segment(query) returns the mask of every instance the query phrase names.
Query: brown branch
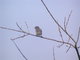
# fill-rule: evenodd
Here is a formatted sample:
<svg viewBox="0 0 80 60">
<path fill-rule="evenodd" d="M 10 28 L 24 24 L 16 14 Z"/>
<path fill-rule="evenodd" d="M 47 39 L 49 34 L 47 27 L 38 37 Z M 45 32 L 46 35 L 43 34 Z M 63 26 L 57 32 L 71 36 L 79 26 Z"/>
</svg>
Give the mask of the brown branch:
<svg viewBox="0 0 80 60">
<path fill-rule="evenodd" d="M 74 39 L 73 40 L 73 36 L 72 38 L 69 33 L 67 31 L 66 32 L 64 28 L 63 30 L 63 28 L 56 20 L 47 7 L 43 1 L 44 0 L 41 0 L 41 1 L 49 14 L 52 18 L 55 23 L 68 35 L 72 40 L 75 44 L 76 43 Z"/>
<path fill-rule="evenodd" d="M 46 37 L 41 36 L 37 36 L 33 34 L 25 32 L 26 31 L 22 31 L 9 28 L 4 27 L 0 27 L 2 29 L 10 30 L 13 31 L 23 33 L 28 35 L 37 37 L 42 38 L 48 40 L 54 41 L 60 43 L 71 45 L 73 47 L 75 46 L 73 45 L 72 44 L 67 42 L 61 41 L 54 39 Z"/>
</svg>

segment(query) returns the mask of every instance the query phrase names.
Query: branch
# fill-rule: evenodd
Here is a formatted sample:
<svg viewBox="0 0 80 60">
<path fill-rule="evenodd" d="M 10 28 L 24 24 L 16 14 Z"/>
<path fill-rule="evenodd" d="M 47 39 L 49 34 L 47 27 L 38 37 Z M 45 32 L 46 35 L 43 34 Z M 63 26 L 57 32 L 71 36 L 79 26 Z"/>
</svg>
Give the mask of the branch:
<svg viewBox="0 0 80 60">
<path fill-rule="evenodd" d="M 64 28 L 66 32 L 66 16 L 64 19 Z"/>
<path fill-rule="evenodd" d="M 77 42 L 75 43 L 78 43 L 80 34 L 80 26 L 79 29 L 77 38 Z"/>
<path fill-rule="evenodd" d="M 64 21 L 64 28 L 66 32 L 67 30 L 66 31 L 67 27 L 67 26 L 69 22 L 72 12 L 72 9 L 69 15 L 67 21 L 65 16 Z"/>
<path fill-rule="evenodd" d="M 61 41 L 54 39 L 46 37 L 34 35 L 35 34 L 28 33 L 23 30 L 23 31 L 13 29 L 4 27 L 0 27 L 2 29 L 10 30 L 13 31 L 23 33 L 28 35 L 37 37 L 42 38 L 48 40 L 54 41 L 60 43 L 71 45 L 73 47 L 75 46 L 73 45 L 72 44 L 67 42 Z"/>
<path fill-rule="evenodd" d="M 24 31 L 17 30 L 5 27 L 0 27 L 2 29 L 10 30 L 13 31 L 23 33 L 30 34 Z"/>
<path fill-rule="evenodd" d="M 63 38 L 62 33 L 60 29 L 60 27 L 58 27 L 58 29 L 60 36 L 62 40 L 63 41 L 64 41 Z"/>
<path fill-rule="evenodd" d="M 25 56 L 21 51 L 15 42 L 12 40 L 12 41 L 18 50 L 25 60 L 28 60 Z"/>
<path fill-rule="evenodd" d="M 28 32 L 30 33 L 29 28 L 27 22 L 25 22 Z"/>
<path fill-rule="evenodd" d="M 16 24 L 19 28 L 22 32 L 23 31 L 21 27 L 19 26 L 17 22 L 16 23 Z"/>
<path fill-rule="evenodd" d="M 41 1 L 49 14 L 52 18 L 55 23 L 67 34 L 72 40 L 75 44 L 76 43 L 74 39 L 73 40 L 73 36 L 72 38 L 69 33 L 64 30 L 66 29 L 63 29 L 63 28 L 56 20 L 47 7 L 43 1 L 44 0 L 41 0 Z"/>
<path fill-rule="evenodd" d="M 53 48 L 53 55 L 54 59 L 52 60 L 56 60 L 55 59 L 54 47 Z"/>
<path fill-rule="evenodd" d="M 67 50 L 66 53 L 68 52 L 71 47 L 71 45 L 70 45 Z"/>
<path fill-rule="evenodd" d="M 28 35 L 25 34 L 24 35 L 14 38 L 10 39 L 13 40 L 15 40 L 21 38 L 23 38 Z"/>
<path fill-rule="evenodd" d="M 78 45 L 75 45 L 75 49 L 77 53 L 77 55 L 79 59 L 80 60 L 80 57 L 79 52 L 77 46 Z"/>
<path fill-rule="evenodd" d="M 66 29 L 69 22 L 72 12 L 72 9 L 71 11 L 66 22 Z"/>
<path fill-rule="evenodd" d="M 62 33 L 59 26 L 58 25 L 58 30 L 62 41 L 64 41 L 63 38 Z M 63 43 L 57 47 L 61 48 L 59 47 L 63 46 L 64 43 Z"/>
</svg>

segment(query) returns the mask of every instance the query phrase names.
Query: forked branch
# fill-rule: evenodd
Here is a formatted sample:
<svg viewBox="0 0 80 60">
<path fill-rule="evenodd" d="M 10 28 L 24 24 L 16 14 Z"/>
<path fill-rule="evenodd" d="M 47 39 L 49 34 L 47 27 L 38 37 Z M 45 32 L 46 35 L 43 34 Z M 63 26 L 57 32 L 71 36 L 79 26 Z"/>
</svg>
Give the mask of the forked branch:
<svg viewBox="0 0 80 60">
<path fill-rule="evenodd" d="M 68 35 L 72 40 L 75 44 L 76 43 L 74 39 L 73 40 L 73 36 L 72 38 L 71 35 L 67 32 L 66 32 L 64 28 L 59 24 L 51 13 L 46 5 L 43 0 L 41 0 L 41 1 L 49 14 L 52 18 L 55 23 Z"/>
<path fill-rule="evenodd" d="M 29 33 L 23 30 L 23 31 L 18 30 L 5 27 L 0 27 L 2 29 L 4 29 L 13 31 L 23 33 L 27 35 L 28 37 L 28 35 L 37 37 L 42 38 L 47 40 L 54 41 L 59 43 L 63 43 L 64 45 L 64 43 L 72 46 L 73 47 L 75 46 L 70 43 L 58 40 L 51 38 L 40 36 L 38 36 L 34 34 Z M 20 37 L 25 37 L 25 35 L 24 35 Z M 20 38 L 19 36 L 18 38 Z M 13 40 L 15 40 L 14 38 Z"/>
</svg>

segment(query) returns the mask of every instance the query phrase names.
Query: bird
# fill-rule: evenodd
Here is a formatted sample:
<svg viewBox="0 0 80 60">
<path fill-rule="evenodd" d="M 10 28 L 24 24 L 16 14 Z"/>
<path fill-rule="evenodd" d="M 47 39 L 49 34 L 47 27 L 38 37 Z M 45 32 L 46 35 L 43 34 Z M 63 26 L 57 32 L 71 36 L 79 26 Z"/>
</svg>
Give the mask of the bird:
<svg viewBox="0 0 80 60">
<path fill-rule="evenodd" d="M 39 26 L 35 26 L 36 37 L 37 36 L 42 36 L 42 30 Z"/>
</svg>

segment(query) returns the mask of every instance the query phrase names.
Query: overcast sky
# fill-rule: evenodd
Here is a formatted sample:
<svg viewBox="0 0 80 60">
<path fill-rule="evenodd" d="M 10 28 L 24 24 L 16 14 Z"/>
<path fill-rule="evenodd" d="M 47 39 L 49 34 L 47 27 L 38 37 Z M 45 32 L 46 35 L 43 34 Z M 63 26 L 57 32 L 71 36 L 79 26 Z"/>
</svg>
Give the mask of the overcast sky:
<svg viewBox="0 0 80 60">
<path fill-rule="evenodd" d="M 58 27 L 57 26 L 48 13 L 40 0 L 0 0 L 0 26 L 3 26 L 15 29 L 20 29 L 16 26 L 16 22 L 26 31 L 28 31 L 26 26 L 25 24 L 25 20 L 27 23 L 29 28 L 29 32 L 35 34 L 34 26 L 35 28 L 35 26 L 39 26 L 42 30 L 43 32 L 43 36 L 56 39 L 61 40 L 58 30 Z M 78 58 L 74 49 L 72 47 L 68 52 L 67 54 L 66 51 L 68 48 L 64 45 L 60 48 L 56 47 L 61 44 L 59 44 L 55 42 L 51 41 L 47 41 L 47 40 L 36 37 L 30 36 L 25 36 L 27 37 L 15 40 L 16 43 L 23 53 L 28 59 L 29 60 L 53 60 L 53 48 L 54 46 L 55 58 L 57 60 L 78 60 Z M 72 36 L 76 41 L 78 29 L 80 25 L 80 0 L 44 0 L 45 3 L 55 18 L 60 24 L 62 27 L 64 22 L 64 17 L 66 17 L 67 18 L 71 10 L 72 10 L 72 15 L 71 15 L 69 23 L 68 28 L 67 28 L 69 33 L 73 35 Z M 25 60 L 21 55 L 13 43 L 10 39 L 13 38 L 23 35 L 23 34 L 11 31 L 5 30 L 0 29 L 0 60 Z M 64 38 L 65 42 L 68 38 L 63 32 Z M 80 45 L 80 40 L 78 44 Z"/>
</svg>

